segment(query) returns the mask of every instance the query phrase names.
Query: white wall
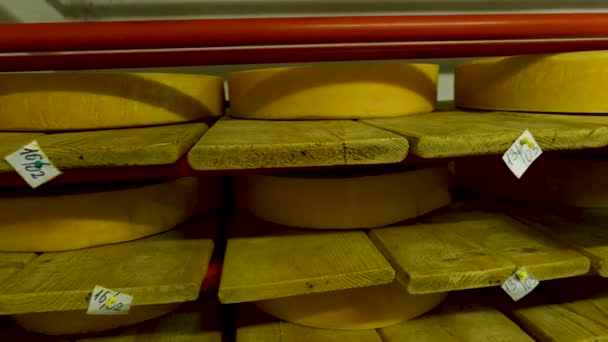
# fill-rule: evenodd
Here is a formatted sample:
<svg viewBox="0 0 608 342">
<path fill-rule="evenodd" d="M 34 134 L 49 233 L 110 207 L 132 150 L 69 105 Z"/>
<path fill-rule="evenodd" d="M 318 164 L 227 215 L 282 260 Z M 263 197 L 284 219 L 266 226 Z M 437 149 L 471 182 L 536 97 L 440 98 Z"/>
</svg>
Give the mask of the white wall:
<svg viewBox="0 0 608 342">
<path fill-rule="evenodd" d="M 331 1 L 321 0 L 91 0 L 0 0 L 0 22 L 42 22 L 87 21 L 136 20 L 192 18 L 257 17 L 297 16 L 406 14 L 412 15 L 421 14 L 490 13 L 575 12 L 608 12 L 608 1 L 604 0 L 337 0 Z M 454 66 L 464 59 L 442 59 L 426 61 L 441 64 L 442 68 L 440 79 L 439 96 L 440 100 L 450 100 L 454 91 L 452 87 Z M 260 67 L 262 66 L 235 66 L 217 67 L 210 67 L 169 69 L 173 71 L 188 72 L 201 72 L 222 75 L 229 71 Z"/>
</svg>

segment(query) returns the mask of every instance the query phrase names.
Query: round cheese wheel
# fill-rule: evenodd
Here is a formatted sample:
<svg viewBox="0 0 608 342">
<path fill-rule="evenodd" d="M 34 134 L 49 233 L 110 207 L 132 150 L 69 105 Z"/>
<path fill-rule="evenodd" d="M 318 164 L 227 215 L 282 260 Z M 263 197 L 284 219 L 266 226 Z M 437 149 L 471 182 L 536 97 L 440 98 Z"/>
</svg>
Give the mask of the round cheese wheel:
<svg viewBox="0 0 608 342">
<path fill-rule="evenodd" d="M 544 155 L 530 166 L 521 179 L 517 179 L 511 172 L 500 157 L 488 157 L 465 161 L 456 161 L 456 176 L 458 187 L 465 191 L 528 203 L 547 204 L 583 207 L 608 208 L 608 180 L 605 176 L 608 172 L 608 160 L 590 157 L 564 156 L 556 156 Z"/>
<path fill-rule="evenodd" d="M 0 192 L 0 210 L 2 217 L 0 224 L 0 251 L 9 252 L 37 252 L 69 250 L 133 240 L 169 230 L 199 211 L 209 210 L 214 206 L 209 200 L 206 208 L 199 208 L 197 201 L 199 194 L 197 178 L 189 177 L 161 183 L 114 190 L 85 192 L 79 189 L 73 193 L 69 191 L 60 192 L 49 189 L 46 193 L 36 189 L 31 196 L 22 196 L 23 191 L 15 193 Z M 210 197 L 220 197 L 212 191 L 204 194 Z"/>
<path fill-rule="evenodd" d="M 343 229 L 380 227 L 425 214 L 450 203 L 450 196 L 448 186 L 448 171 L 445 165 L 387 173 L 360 172 L 356 173 L 317 174 L 313 173 L 288 175 L 251 175 L 241 180 L 236 192 L 237 200 L 254 215 L 264 220 L 288 226 L 325 229 Z"/>
<path fill-rule="evenodd" d="M 608 99 L 605 95 L 604 86 L 608 81 L 608 51 L 592 51 L 590 52 L 578 52 L 544 55 L 519 56 L 483 59 L 458 66 L 455 72 L 455 102 L 457 106 L 464 108 L 494 110 L 544 112 L 571 113 L 608 113 Z"/>
<path fill-rule="evenodd" d="M 175 310 L 179 307 L 180 303 L 172 303 L 170 304 L 165 304 L 138 306 L 131 307 L 128 315 L 87 315 L 85 310 L 61 311 L 56 312 L 32 313 L 12 316 L 13 321 L 28 331 L 49 335 L 73 335 L 99 332 L 132 325 L 162 316 Z"/>
<path fill-rule="evenodd" d="M 68 72 L 64 73 L 10 73 L 0 75 L 0 131 L 42 131 L 98 129 L 154 125 L 186 122 L 204 118 L 221 116 L 223 107 L 223 80 L 218 77 L 202 75 L 138 73 L 85 73 Z"/>
<path fill-rule="evenodd" d="M 294 296 L 255 302 L 254 304 L 263 311 L 283 320 L 294 323 L 317 328 L 334 329 L 374 329 L 389 326 L 418 316 L 430 310 L 445 299 L 446 293 L 439 293 L 419 295 L 410 295 L 397 281 L 391 284 L 321 293 Z"/>
<path fill-rule="evenodd" d="M 435 108 L 437 93 L 438 65 L 428 64 L 413 64 L 397 63 L 385 64 L 371 63 L 373 64 L 329 65 L 286 67 L 235 72 L 228 75 L 228 85 L 232 116 L 241 118 L 286 120 L 293 119 L 357 119 L 401 116 L 431 112 Z"/>
</svg>

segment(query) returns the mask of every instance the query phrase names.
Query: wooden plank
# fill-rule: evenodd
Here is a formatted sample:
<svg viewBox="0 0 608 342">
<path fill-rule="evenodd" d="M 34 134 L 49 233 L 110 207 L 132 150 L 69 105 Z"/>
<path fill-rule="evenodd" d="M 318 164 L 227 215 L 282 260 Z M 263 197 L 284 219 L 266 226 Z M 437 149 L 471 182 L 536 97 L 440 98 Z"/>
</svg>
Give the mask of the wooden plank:
<svg viewBox="0 0 608 342">
<path fill-rule="evenodd" d="M 311 328 L 282 321 L 268 315 L 249 304 L 240 304 L 237 308 L 237 317 L 236 342 L 256 342 L 260 341 L 269 342 L 340 342 L 344 341 L 363 342 L 382 342 L 382 340 L 376 331 L 372 329 L 366 330 L 342 330 L 320 329 Z"/>
<path fill-rule="evenodd" d="M 133 305 L 157 304 L 190 301 L 195 300 L 198 296 L 202 280 L 206 272 L 213 248 L 213 241 L 208 238 L 185 239 L 175 236 L 175 232 L 168 232 L 170 238 L 162 239 L 155 237 L 125 243 L 65 252 L 45 253 L 26 265 L 24 269 L 14 275 L 0 286 L 0 314 L 11 314 L 86 309 L 92 288 L 97 285 L 127 293 L 133 296 Z M 215 219 L 199 222 L 198 229 L 216 230 Z"/>
<path fill-rule="evenodd" d="M 209 127 L 203 123 L 184 124 L 137 128 L 76 132 L 41 135 L 36 138 L 42 148 L 49 158 L 59 169 L 75 168 L 134 166 L 173 164 L 193 146 Z M 14 170 L 3 159 L 0 163 L 0 172 L 9 172 Z M 15 138 L 23 142 L 23 138 L 15 136 Z"/>
<path fill-rule="evenodd" d="M 33 140 L 38 138 L 44 134 L 42 133 L 22 133 L 4 132 L 0 132 L 0 155 L 2 156 L 2 160 L 0 163 L 0 171 L 5 169 L 7 166 L 11 171 L 12 169 L 8 163 L 4 160 L 4 156 L 8 155 L 14 152 L 18 149 L 27 144 Z"/>
<path fill-rule="evenodd" d="M 390 283 L 394 278 L 394 271 L 363 231 L 355 231 L 289 230 L 251 217 L 238 216 L 231 225 L 231 235 L 228 239 L 219 291 L 219 298 L 222 303 L 230 303 L 245 302 L 346 289 Z"/>
<path fill-rule="evenodd" d="M 0 252 L 0 284 L 1 284 L 15 274 L 23 269 L 25 265 L 31 262 L 36 258 L 37 258 L 37 254 L 33 253 L 8 253 Z"/>
<path fill-rule="evenodd" d="M 529 129 L 544 151 L 559 150 L 567 150 L 604 147 L 608 146 L 608 116 L 563 115 L 505 112 L 474 112 L 457 110 L 394 118 L 363 120 L 361 122 L 396 133 L 407 138 L 411 146 L 411 154 L 424 158 L 438 158 L 479 155 L 503 154 L 514 141 L 525 129 Z"/>
<path fill-rule="evenodd" d="M 608 279 L 596 277 L 574 278 L 542 283 L 531 293 L 526 297 L 518 302 L 513 302 L 503 293 L 496 292 L 493 296 L 497 300 L 504 310 L 509 311 L 515 321 L 532 336 L 539 341 L 572 342 L 581 342 L 604 341 L 608 340 Z"/>
<path fill-rule="evenodd" d="M 189 164 L 196 170 L 215 170 L 321 166 L 340 165 L 383 164 L 400 162 L 405 159 L 409 148 L 407 140 L 395 134 L 349 120 L 302 121 L 273 121 L 225 119 L 217 121 L 188 154 Z"/>
<path fill-rule="evenodd" d="M 181 341 L 186 342 L 222 342 L 222 328 L 220 318 L 220 308 L 218 304 L 210 301 L 206 301 L 201 303 L 197 302 L 193 303 L 187 303 L 181 306 L 179 310 L 161 318 L 143 323 L 114 333 L 109 332 L 90 337 L 76 339 L 74 342 L 177 342 Z"/>
<path fill-rule="evenodd" d="M 409 342 L 428 341 L 457 342 L 461 341 L 480 342 L 492 341 L 499 342 L 522 341 L 520 342 L 535 341 L 513 322 L 493 307 L 482 303 L 476 295 L 468 291 L 459 291 L 450 294 L 444 303 L 432 311 L 420 317 L 395 325 L 377 330 L 385 342 Z"/>
<path fill-rule="evenodd" d="M 453 208 L 426 217 L 411 225 L 400 225 L 388 228 L 374 229 L 369 233 L 372 239 L 397 271 L 397 279 L 406 285 L 410 293 L 418 294 L 484 287 L 501 285 L 518 267 L 524 266 L 540 280 L 570 277 L 587 273 L 591 262 L 583 255 L 552 240 L 542 233 L 514 219 L 502 214 L 472 210 L 463 205 L 454 205 Z"/>
<path fill-rule="evenodd" d="M 608 221 L 608 209 L 598 208 L 554 207 L 530 208 L 532 207 L 497 201 L 495 202 L 486 202 L 486 205 L 491 205 L 495 208 L 501 207 L 502 211 L 520 220 L 524 220 L 532 227 L 576 250 L 590 259 L 591 267 L 591 272 L 608 278 L 608 231 L 605 226 Z"/>
</svg>

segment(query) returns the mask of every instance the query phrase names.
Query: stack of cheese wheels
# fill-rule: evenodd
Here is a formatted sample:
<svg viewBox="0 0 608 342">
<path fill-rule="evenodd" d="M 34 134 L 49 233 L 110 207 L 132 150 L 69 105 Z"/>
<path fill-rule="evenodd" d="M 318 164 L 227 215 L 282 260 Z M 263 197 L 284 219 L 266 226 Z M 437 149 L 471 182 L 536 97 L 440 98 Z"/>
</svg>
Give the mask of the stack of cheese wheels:
<svg viewBox="0 0 608 342">
<path fill-rule="evenodd" d="M 531 165 L 521 179 L 517 179 L 506 166 L 503 160 L 499 157 L 462 161 L 456 163 L 456 177 L 459 188 L 465 191 L 486 195 L 498 198 L 514 200 L 522 203 L 595 208 L 608 208 L 608 182 L 605 175 L 608 170 L 608 160 L 582 156 L 558 156 L 544 155 Z"/>
<path fill-rule="evenodd" d="M 447 166 L 442 165 L 385 172 L 354 172 L 312 173 L 277 175 L 250 175 L 238 180 L 236 196 L 240 206 L 262 219 L 287 226 L 318 229 L 348 229 L 380 227 L 425 214 L 448 204 L 450 200 Z M 394 324 L 422 314 L 441 302 L 446 294 L 411 295 L 398 282 L 391 284 L 330 292 L 303 295 L 259 301 L 255 303 L 261 310 L 287 321 L 318 328 L 345 329 L 372 329 Z"/>
<path fill-rule="evenodd" d="M 220 116 L 223 109 L 223 79 L 215 76 L 178 74 L 130 73 L 12 73 L 0 75 L 0 131 L 41 131 L 102 129 L 179 123 Z"/>
<path fill-rule="evenodd" d="M 537 112 L 549 112 L 574 114 L 581 113 L 608 113 L 608 99 L 605 95 L 604 86 L 608 81 L 608 70 L 605 66 L 608 61 L 608 51 L 590 51 L 543 55 L 518 56 L 484 59 L 458 66 L 455 72 L 455 102 L 458 107 L 474 109 Z"/>
<path fill-rule="evenodd" d="M 275 68 L 236 72 L 228 75 L 229 96 L 231 105 L 231 116 L 239 118 L 277 120 L 322 119 L 363 119 L 409 115 L 431 112 L 435 108 L 439 65 L 423 64 L 390 63 L 386 64 L 371 63 L 369 64 L 347 64 L 306 66 Z"/>
<path fill-rule="evenodd" d="M 62 251 L 125 242 L 146 237 L 150 239 L 174 239 L 186 233 L 182 230 L 170 230 L 195 215 L 206 215 L 220 206 L 220 183 L 216 177 L 204 178 L 187 177 L 163 182 L 125 187 L 99 187 L 94 190 L 70 189 L 33 190 L 26 197 L 21 190 L 18 196 L 11 192 L 0 192 L 0 210 L 3 214 L 3 219 L 0 223 L 0 252 L 33 252 Z M 14 321 L 29 331 L 52 335 L 68 335 L 97 332 L 134 324 L 161 316 L 176 309 L 178 304 L 166 304 L 138 306 L 132 308 L 128 315 L 114 316 L 90 316 L 83 311 L 67 311 L 21 314 L 13 316 Z M 32 215 L 31 208 L 43 208 Z"/>
</svg>

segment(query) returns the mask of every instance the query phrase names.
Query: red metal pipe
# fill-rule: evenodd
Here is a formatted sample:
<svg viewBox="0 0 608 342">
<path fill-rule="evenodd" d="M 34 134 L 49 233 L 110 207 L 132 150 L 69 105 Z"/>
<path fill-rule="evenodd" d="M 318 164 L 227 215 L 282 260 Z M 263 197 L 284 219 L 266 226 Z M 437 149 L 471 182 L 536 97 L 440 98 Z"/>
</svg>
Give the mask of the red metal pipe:
<svg viewBox="0 0 608 342">
<path fill-rule="evenodd" d="M 426 44 L 419 43 L 364 46 L 327 46 L 271 48 L 230 48 L 207 50 L 181 51 L 150 51 L 115 53 L 54 54 L 46 55 L 0 56 L 0 71 L 80 70 L 86 69 L 133 68 L 207 65 L 251 64 L 299 62 L 310 62 L 352 60 L 368 60 L 426 58 L 494 56 L 525 54 L 551 53 L 562 52 L 608 49 L 608 39 L 600 40 L 554 41 L 537 41 L 511 42 L 507 41 L 491 42 L 471 42 L 447 43 L 443 42 Z"/>
<path fill-rule="evenodd" d="M 608 14 L 593 13 L 589 14 L 531 14 L 473 15 L 385 16 L 346 17 L 294 18 L 238 19 L 218 19 L 198 20 L 65 23 L 0 24 L 0 52 L 31 52 L 179 48 L 230 46 L 310 44 L 368 43 L 389 42 L 514 39 L 574 38 L 608 37 Z"/>
</svg>

